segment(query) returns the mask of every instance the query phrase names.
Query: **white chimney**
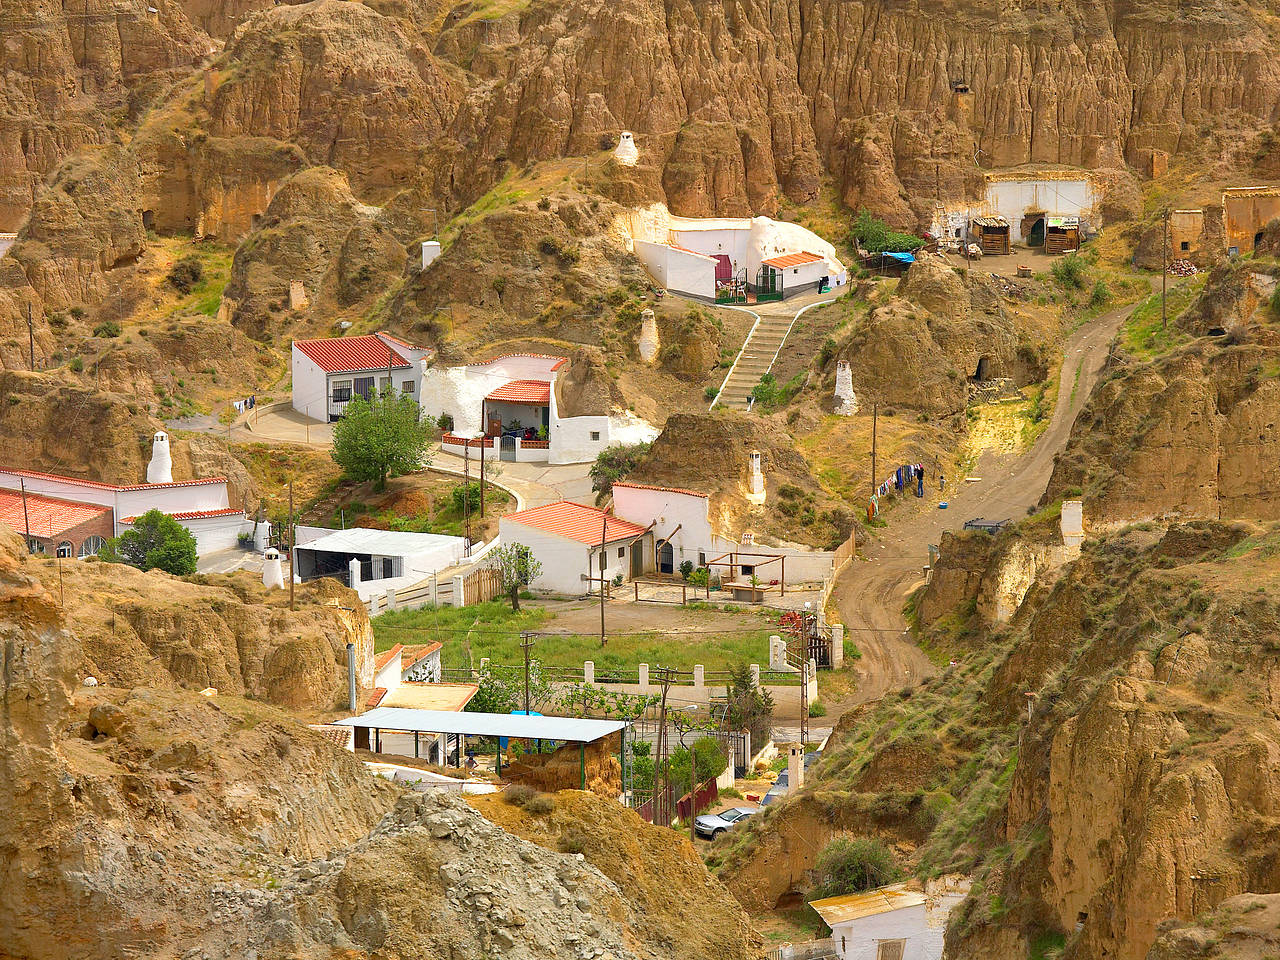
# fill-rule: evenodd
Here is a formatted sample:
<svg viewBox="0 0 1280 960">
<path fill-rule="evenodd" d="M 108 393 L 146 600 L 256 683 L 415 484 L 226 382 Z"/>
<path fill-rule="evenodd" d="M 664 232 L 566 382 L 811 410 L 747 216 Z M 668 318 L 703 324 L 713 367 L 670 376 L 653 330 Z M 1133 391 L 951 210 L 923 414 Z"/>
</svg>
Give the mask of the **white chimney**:
<svg viewBox="0 0 1280 960">
<path fill-rule="evenodd" d="M 766 499 L 766 491 L 765 482 L 762 471 L 761 454 L 758 450 L 753 450 L 750 455 L 750 476 L 749 487 L 746 499 L 750 502 L 757 505 L 763 504 Z"/>
<path fill-rule="evenodd" d="M 851 369 L 849 362 L 842 360 L 837 363 L 835 393 L 835 413 L 839 415 L 848 416 L 855 414 L 859 407 L 853 387 Z"/>
<path fill-rule="evenodd" d="M 152 455 L 147 468 L 146 482 L 150 484 L 159 483 L 173 483 L 172 470 L 172 463 L 168 437 L 164 431 L 158 431 L 153 438 L 153 444 Z"/>
<path fill-rule="evenodd" d="M 614 157 L 620 165 L 635 166 L 638 161 L 638 152 L 633 135 L 630 131 L 623 131 L 620 136 L 618 144 L 614 152 Z"/>
<path fill-rule="evenodd" d="M 275 548 L 268 548 L 265 552 L 265 558 L 262 573 L 262 581 L 264 586 L 268 588 L 284 588 L 282 564 L 279 553 Z"/>
</svg>

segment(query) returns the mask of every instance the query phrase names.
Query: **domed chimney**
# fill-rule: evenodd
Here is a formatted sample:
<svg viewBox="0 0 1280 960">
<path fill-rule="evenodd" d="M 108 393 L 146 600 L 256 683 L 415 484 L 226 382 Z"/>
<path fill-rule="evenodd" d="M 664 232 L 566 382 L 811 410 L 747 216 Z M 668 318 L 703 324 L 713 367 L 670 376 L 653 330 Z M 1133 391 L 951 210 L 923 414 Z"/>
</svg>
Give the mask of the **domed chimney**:
<svg viewBox="0 0 1280 960">
<path fill-rule="evenodd" d="M 168 436 L 165 432 L 159 431 L 154 434 L 152 453 L 147 469 L 146 482 L 150 484 L 173 482 L 172 471 L 172 463 Z"/>
<path fill-rule="evenodd" d="M 279 553 L 275 548 L 268 548 L 265 552 L 265 558 L 262 571 L 262 581 L 264 586 L 268 588 L 278 588 L 283 589 L 284 585 L 283 580 L 282 564 Z"/>
<path fill-rule="evenodd" d="M 630 131 L 623 131 L 620 136 L 618 144 L 614 152 L 614 157 L 620 165 L 635 166 L 638 161 L 638 152 L 633 135 Z"/>
</svg>

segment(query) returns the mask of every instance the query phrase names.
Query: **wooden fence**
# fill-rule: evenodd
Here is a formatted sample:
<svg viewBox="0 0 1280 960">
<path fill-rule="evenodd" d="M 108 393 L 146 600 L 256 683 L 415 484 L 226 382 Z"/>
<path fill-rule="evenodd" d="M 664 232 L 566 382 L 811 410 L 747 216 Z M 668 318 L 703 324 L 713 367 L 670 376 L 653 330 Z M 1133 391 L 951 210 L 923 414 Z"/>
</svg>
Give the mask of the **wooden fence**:
<svg viewBox="0 0 1280 960">
<path fill-rule="evenodd" d="M 502 594 L 502 575 L 499 569 L 487 567 L 482 567 L 467 575 L 462 577 L 463 601 L 462 606 L 470 606 L 493 599 Z"/>
</svg>

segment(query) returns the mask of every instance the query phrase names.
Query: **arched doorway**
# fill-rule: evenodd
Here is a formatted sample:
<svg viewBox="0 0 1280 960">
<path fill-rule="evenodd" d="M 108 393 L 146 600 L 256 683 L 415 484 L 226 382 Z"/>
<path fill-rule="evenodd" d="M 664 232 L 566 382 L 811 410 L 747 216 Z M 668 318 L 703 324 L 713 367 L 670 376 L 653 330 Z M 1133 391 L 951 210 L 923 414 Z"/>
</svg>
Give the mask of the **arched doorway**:
<svg viewBox="0 0 1280 960">
<path fill-rule="evenodd" d="M 670 542 L 663 542 L 659 548 L 658 557 L 658 572 L 668 574 L 674 573 L 674 551 Z"/>
</svg>

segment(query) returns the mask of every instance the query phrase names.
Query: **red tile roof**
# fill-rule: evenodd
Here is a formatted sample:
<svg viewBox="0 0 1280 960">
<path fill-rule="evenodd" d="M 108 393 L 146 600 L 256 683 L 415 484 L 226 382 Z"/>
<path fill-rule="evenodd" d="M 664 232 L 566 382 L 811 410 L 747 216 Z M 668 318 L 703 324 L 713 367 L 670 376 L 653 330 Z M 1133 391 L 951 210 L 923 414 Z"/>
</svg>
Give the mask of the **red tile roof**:
<svg viewBox="0 0 1280 960">
<path fill-rule="evenodd" d="M 552 366 L 552 370 L 558 370 L 564 363 L 568 362 L 568 358 L 558 356 L 530 353 L 510 353 L 497 356 L 485 361 L 481 361 L 476 365 L 487 365 L 505 359 L 521 357 L 540 359 L 554 360 L 559 361 Z"/>
<path fill-rule="evenodd" d="M 384 331 L 379 331 L 378 336 L 383 339 L 392 341 L 392 342 L 412 350 L 424 349 L 403 339 Z"/>
<path fill-rule="evenodd" d="M 507 515 L 503 519 L 534 528 L 590 546 L 601 545 L 602 519 L 607 516 L 606 525 L 607 535 L 604 541 L 609 543 L 637 537 L 646 531 L 646 527 L 605 513 L 597 508 L 568 501 L 561 501 Z"/>
<path fill-rule="evenodd" d="M 328 373 L 387 369 L 390 360 L 392 368 L 405 368 L 410 366 L 409 362 L 374 334 L 352 337 L 294 341 L 295 347 Z"/>
<path fill-rule="evenodd" d="M 762 260 L 764 264 L 777 268 L 786 268 L 819 261 L 826 259 L 818 254 L 807 252 L 785 254 L 780 256 Z"/>
<path fill-rule="evenodd" d="M 159 483 L 144 483 L 123 486 L 74 477 L 10 468 L 0 468 L 1 472 L 34 479 L 45 479 L 65 482 L 102 490 L 117 491 L 134 491 L 152 488 L 170 488 L 222 483 L 226 482 L 226 477 L 218 477 Z"/>
<path fill-rule="evenodd" d="M 438 642 L 422 645 L 409 645 L 404 647 L 402 651 L 402 669 L 407 669 L 442 648 L 442 644 Z"/>
<path fill-rule="evenodd" d="M 42 537 L 55 537 L 73 527 L 111 512 L 111 507 L 90 504 L 84 504 L 40 495 L 28 492 L 26 496 L 26 509 L 24 513 L 22 492 L 0 488 L 0 523 L 6 523 L 19 533 L 26 533 L 28 516 L 31 536 Z"/>
<path fill-rule="evenodd" d="M 184 512 L 168 514 L 176 520 L 186 520 L 210 518 L 238 515 L 244 516 L 244 510 L 240 508 L 230 507 L 226 508 Z M 138 515 L 121 519 L 120 523 L 132 523 L 140 518 Z M 161 510 L 162 513 L 168 512 Z"/>
<path fill-rule="evenodd" d="M 628 482 L 616 482 L 612 485 L 614 488 L 621 487 L 663 492 L 686 495 L 698 497 L 705 499 L 709 499 L 709 494 L 681 488 L 651 485 L 642 483 L 626 481 Z"/>
<path fill-rule="evenodd" d="M 496 389 L 487 396 L 487 400 L 511 403 L 545 405 L 550 403 L 550 382 L 539 380 L 514 380 Z"/>
<path fill-rule="evenodd" d="M 375 670 L 379 671 L 385 667 L 393 658 L 400 655 L 403 649 L 403 645 L 398 643 L 391 648 L 379 655 L 375 660 Z"/>
<path fill-rule="evenodd" d="M 366 707 L 371 708 L 378 706 L 381 702 L 388 692 L 388 688 L 382 687 L 378 687 L 371 692 L 366 702 Z"/>
</svg>

